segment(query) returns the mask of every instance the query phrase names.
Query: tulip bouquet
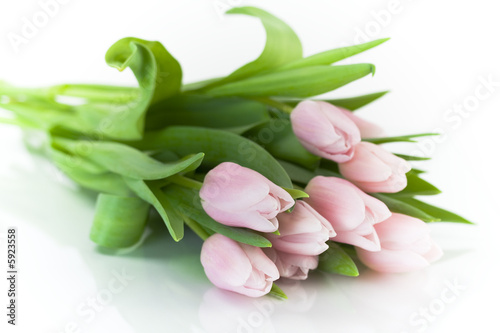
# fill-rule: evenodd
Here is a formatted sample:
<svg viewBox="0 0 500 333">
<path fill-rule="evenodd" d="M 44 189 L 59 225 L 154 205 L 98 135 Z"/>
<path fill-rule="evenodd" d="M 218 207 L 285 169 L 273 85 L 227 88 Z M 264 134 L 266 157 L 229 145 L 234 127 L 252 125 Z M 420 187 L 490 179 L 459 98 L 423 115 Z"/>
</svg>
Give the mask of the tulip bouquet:
<svg viewBox="0 0 500 333">
<path fill-rule="evenodd" d="M 427 222 L 443 221 L 471 223 L 460 216 L 421 201 L 414 196 L 438 194 L 439 190 L 421 178 L 422 170 L 412 169 L 408 161 L 425 159 L 420 157 L 391 153 L 380 145 L 393 142 L 413 142 L 413 138 L 433 133 L 392 137 L 386 136 L 380 127 L 357 116 L 352 112 L 383 96 L 386 92 L 323 101 L 309 98 L 331 91 L 375 72 L 372 64 L 331 65 L 383 43 L 385 39 L 331 50 L 304 57 L 300 41 L 292 29 L 278 18 L 258 8 L 242 7 L 232 9 L 227 13 L 248 15 L 260 19 L 268 36 L 260 57 L 224 77 L 183 85 L 181 67 L 175 58 L 158 42 L 126 37 L 113 44 L 105 55 L 107 63 L 121 71 L 129 67 L 137 79 L 138 87 L 80 84 L 65 84 L 43 88 L 21 88 L 0 83 L 0 106 L 13 116 L 0 121 L 19 126 L 28 133 L 41 131 L 46 139 L 41 149 L 68 177 L 83 187 L 97 192 L 96 212 L 89 237 L 98 245 L 111 248 L 126 248 L 137 244 L 143 236 L 151 210 L 160 215 L 174 240 L 181 241 L 186 226 L 203 239 L 201 262 L 209 279 L 218 287 L 254 297 L 270 294 L 286 297 L 274 282 L 281 278 L 304 280 L 313 269 L 357 277 L 359 264 L 382 272 L 404 272 L 423 268 L 443 254 L 430 237 Z"/>
</svg>

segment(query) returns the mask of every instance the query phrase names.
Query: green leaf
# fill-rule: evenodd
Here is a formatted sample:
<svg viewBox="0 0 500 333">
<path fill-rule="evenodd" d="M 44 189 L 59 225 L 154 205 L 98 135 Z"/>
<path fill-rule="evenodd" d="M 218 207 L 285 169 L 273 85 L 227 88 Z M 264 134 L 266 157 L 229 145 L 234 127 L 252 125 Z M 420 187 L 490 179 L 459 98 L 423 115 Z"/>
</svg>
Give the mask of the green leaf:
<svg viewBox="0 0 500 333">
<path fill-rule="evenodd" d="M 315 171 L 316 175 L 326 176 L 324 177 L 330 177 L 343 178 L 341 174 L 335 171 L 328 169 L 323 168 L 319 168 Z"/>
<path fill-rule="evenodd" d="M 456 214 L 438 207 L 429 204 L 421 201 L 414 198 L 397 198 L 400 200 L 419 209 L 424 212 L 437 218 L 441 221 L 453 222 L 469 224 L 473 224 L 472 222 Z"/>
<path fill-rule="evenodd" d="M 388 93 L 390 91 L 382 91 L 384 92 L 379 92 L 360 96 L 348 98 L 338 99 L 329 99 L 324 101 L 329 103 L 346 109 L 352 111 L 354 111 L 378 99 Z"/>
<path fill-rule="evenodd" d="M 69 167 L 76 168 L 87 173 L 94 174 L 100 174 L 108 172 L 106 168 L 99 165 L 82 157 L 68 154 L 58 149 L 57 144 L 53 142 L 49 149 L 49 155 L 55 164 Z"/>
<path fill-rule="evenodd" d="M 127 177 L 150 180 L 165 178 L 185 170 L 192 170 L 197 168 L 200 164 L 203 158 L 203 154 L 199 153 L 193 156 L 188 156 L 176 162 L 162 163 L 152 158 L 138 150 L 123 144 L 113 142 L 91 141 L 77 141 L 59 138 L 55 138 L 54 143 L 75 155 L 82 154 L 88 159 L 100 165 L 113 172 Z"/>
<path fill-rule="evenodd" d="M 310 180 L 316 176 L 317 175 L 313 172 L 309 170 L 290 162 L 279 160 L 278 161 L 280 164 L 286 171 L 289 176 L 293 182 L 303 184 L 301 185 L 306 185 Z"/>
<path fill-rule="evenodd" d="M 432 158 L 428 157 L 421 157 L 408 155 L 402 154 L 393 154 L 408 161 L 422 161 L 429 160 Z M 416 169 L 411 169 L 414 170 Z"/>
<path fill-rule="evenodd" d="M 175 125 L 194 126 L 223 129 L 239 134 L 258 125 L 270 121 L 269 113 L 265 105 L 257 102 L 235 97 L 214 98 L 208 96 L 188 94 L 190 95 L 179 95 L 157 104 L 148 110 L 148 115 L 146 119 L 146 130 L 156 130 Z"/>
<path fill-rule="evenodd" d="M 360 53 L 379 45 L 390 39 L 388 38 L 384 38 L 357 45 L 345 47 L 338 48 L 326 51 L 309 56 L 292 62 L 284 65 L 277 70 L 286 70 L 313 66 L 324 65 L 329 65 L 336 62 Z"/>
<path fill-rule="evenodd" d="M 305 97 L 316 96 L 331 91 L 374 72 L 375 67 L 370 64 L 356 64 L 352 65 L 332 66 L 316 66 L 304 68 L 300 68 L 274 73 L 266 74 L 227 84 L 208 90 L 207 94 L 213 96 L 234 96 L 257 97 L 262 96 Z"/>
<path fill-rule="evenodd" d="M 302 145 L 293 132 L 290 120 L 284 119 L 273 119 L 266 123 L 256 127 L 245 133 L 245 136 L 263 147 L 275 157 L 282 160 L 302 165 L 309 169 L 314 169 L 319 165 L 320 157 L 317 156 L 311 153 Z"/>
<path fill-rule="evenodd" d="M 386 194 L 376 193 L 369 194 L 385 203 L 390 210 L 395 213 L 399 213 L 411 216 L 420 219 L 425 222 L 437 222 L 441 220 L 435 217 L 416 207 L 410 204 L 405 202 L 405 198 L 398 198 L 390 196 Z"/>
<path fill-rule="evenodd" d="M 418 172 L 416 173 L 411 171 L 406 174 L 407 181 L 407 185 L 402 191 L 392 194 L 386 194 L 390 196 L 400 197 L 402 196 L 409 197 L 417 195 L 434 195 L 439 194 L 442 192 L 433 185 L 426 181 L 422 179 L 418 176 Z"/>
<path fill-rule="evenodd" d="M 108 49 L 105 57 L 108 65 L 122 71 L 128 67 L 132 70 L 138 82 L 141 89 L 141 94 L 148 93 L 152 93 L 149 100 L 151 105 L 176 94 L 180 91 L 182 76 L 182 71 L 178 62 L 165 48 L 160 42 L 154 41 L 149 41 L 132 37 L 128 37 L 119 40 Z"/>
<path fill-rule="evenodd" d="M 332 241 L 328 241 L 329 248 L 324 252 L 320 255 L 319 260 L 318 269 L 325 272 L 331 273 L 335 273 L 348 276 L 358 276 L 359 272 L 356 265 L 349 255 L 342 249 L 339 245 Z"/>
<path fill-rule="evenodd" d="M 285 171 L 272 155 L 264 149 L 252 141 L 240 136 L 226 131 L 196 127 L 173 126 L 160 131 L 146 133 L 143 141 L 131 143 L 140 149 L 147 150 L 155 150 L 166 149 L 182 156 L 202 151 L 206 154 L 201 165 L 211 168 L 223 162 L 233 162 L 245 167 L 252 169 L 260 173 L 276 184 L 283 187 L 291 188 L 293 187 L 290 179 Z"/>
<path fill-rule="evenodd" d="M 154 186 L 151 186 L 143 180 L 124 177 L 125 181 L 131 190 L 138 196 L 145 201 L 153 205 L 162 218 L 174 241 L 178 242 L 184 237 L 184 225 L 182 219 L 179 219 L 178 215 L 174 214 L 171 220 L 167 212 L 172 212 L 173 208 L 172 204 L 160 189 Z"/>
<path fill-rule="evenodd" d="M 264 49 L 259 57 L 255 60 L 241 67 L 225 78 L 207 86 L 207 88 L 218 86 L 250 77 L 263 72 L 268 71 L 295 60 L 302 58 L 302 48 L 300 40 L 295 33 L 286 23 L 267 12 L 261 9 L 253 7 L 240 7 L 231 9 L 226 13 L 231 14 L 242 14 L 256 17 L 260 19 L 266 32 L 267 38 Z"/>
<path fill-rule="evenodd" d="M 56 162 L 57 167 L 66 174 L 70 178 L 81 186 L 95 191 L 118 195 L 126 195 L 130 193 L 130 191 L 120 176 L 110 172 L 98 174 L 86 172 L 76 167 L 72 167 L 64 164 L 60 164 Z"/>
<path fill-rule="evenodd" d="M 274 282 L 268 295 L 274 297 L 278 299 L 284 300 L 288 299 L 287 295 L 284 293 L 282 289 L 278 287 Z"/>
<path fill-rule="evenodd" d="M 290 188 L 284 188 L 284 190 L 288 192 L 292 197 L 294 200 L 297 199 L 304 198 L 308 198 L 309 196 L 307 193 L 298 189 Z"/>
<path fill-rule="evenodd" d="M 106 54 L 106 61 L 110 66 L 122 71 L 128 67 L 132 70 L 139 84 L 140 92 L 138 97 L 134 99 L 127 98 L 125 102 L 92 103 L 76 106 L 75 109 L 83 121 L 106 137 L 124 140 L 136 140 L 142 137 L 144 129 L 145 113 L 150 106 L 179 92 L 181 87 L 182 71 L 179 64 L 159 42 L 142 40 L 137 38 L 123 38 L 112 45 Z M 135 96 L 137 92 L 130 92 Z"/>
<path fill-rule="evenodd" d="M 363 141 L 372 142 L 370 143 L 379 144 L 394 142 L 418 142 L 412 139 L 414 138 L 430 136 L 434 136 L 441 135 L 438 133 L 420 133 L 422 134 L 418 134 L 399 136 L 394 137 L 372 138 L 364 138 Z"/>
<path fill-rule="evenodd" d="M 333 99 L 321 100 L 329 103 L 346 109 L 352 111 L 354 111 L 378 99 L 390 91 L 382 91 L 384 92 L 379 92 L 366 95 L 347 98 L 337 99 Z M 294 107 L 304 99 L 285 99 L 281 98 L 280 101 L 292 107 Z"/>
<path fill-rule="evenodd" d="M 185 216 L 197 222 L 202 226 L 232 239 L 239 242 L 259 247 L 271 247 L 271 243 L 269 240 L 255 232 L 245 228 L 230 227 L 219 223 L 212 219 L 202 208 L 199 196 L 198 191 L 181 187 L 177 185 L 171 185 L 164 189 L 165 196 L 172 202 L 175 208 L 183 216 Z"/>
<path fill-rule="evenodd" d="M 95 191 L 123 196 L 127 196 L 130 192 L 122 177 L 113 173 L 109 172 L 105 169 L 79 156 L 75 156 L 69 155 L 61 151 L 54 147 L 50 147 L 49 154 L 56 166 L 70 178 L 81 186 Z"/>
<path fill-rule="evenodd" d="M 427 172 L 425 171 L 420 169 L 412 168 L 411 171 L 413 174 L 418 175 L 419 175 Z"/>
<path fill-rule="evenodd" d="M 111 248 L 123 248 L 132 246 L 139 241 L 144 231 L 148 215 L 150 205 L 146 202 L 138 198 L 118 196 L 100 193 L 98 197 L 96 206 L 96 210 L 90 235 L 90 238 L 99 245 Z"/>
</svg>

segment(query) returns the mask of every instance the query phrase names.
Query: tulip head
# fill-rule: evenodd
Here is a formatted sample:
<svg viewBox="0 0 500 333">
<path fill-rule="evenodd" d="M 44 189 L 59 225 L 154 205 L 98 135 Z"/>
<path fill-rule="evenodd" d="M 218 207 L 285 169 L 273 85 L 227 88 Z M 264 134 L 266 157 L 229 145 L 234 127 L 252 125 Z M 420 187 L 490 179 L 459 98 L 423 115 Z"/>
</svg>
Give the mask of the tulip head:
<svg viewBox="0 0 500 333">
<path fill-rule="evenodd" d="M 354 157 L 349 161 L 339 165 L 339 169 L 342 175 L 361 189 L 366 192 L 374 192 L 395 193 L 401 191 L 406 187 L 407 183 L 406 173 L 412 169 L 407 161 L 387 151 L 382 147 L 369 142 L 360 142 L 354 149 Z"/>
<path fill-rule="evenodd" d="M 267 294 L 270 290 L 274 281 L 279 278 L 279 273 L 276 266 L 265 254 L 260 248 L 245 244 L 239 243 L 227 237 L 220 234 L 214 234 L 205 240 L 201 252 L 201 262 L 208 278 L 213 284 L 222 289 L 228 290 L 252 297 L 258 297 Z"/>
<path fill-rule="evenodd" d="M 310 256 L 283 252 L 277 250 L 273 248 L 267 248 L 263 250 L 268 256 L 276 265 L 279 271 L 280 277 L 285 278 L 296 280 L 305 280 L 308 276 L 309 270 L 313 270 L 317 268 L 318 264 L 318 256 L 314 255 Z"/>
<path fill-rule="evenodd" d="M 391 217 L 375 226 L 381 245 L 381 251 L 377 252 L 372 252 L 359 248 L 356 249 L 359 259 L 370 268 L 377 271 L 391 273 L 414 271 L 425 267 L 442 256 L 442 251 L 436 243 L 431 239 L 429 227 L 426 223 L 418 219 L 403 214 L 393 213 Z"/>
<path fill-rule="evenodd" d="M 385 134 L 384 130 L 379 126 L 369 121 L 359 117 L 352 112 L 346 109 L 338 107 L 340 110 L 355 123 L 358 128 L 360 132 L 361 138 L 372 138 L 383 137 Z"/>
<path fill-rule="evenodd" d="M 291 213 L 284 212 L 278 215 L 279 227 L 279 235 L 270 234 L 267 236 L 273 245 L 273 248 L 283 252 L 300 255 L 309 256 L 319 255 L 328 249 L 327 241 L 336 234 L 331 224 L 307 203 L 299 199 Z"/>
<path fill-rule="evenodd" d="M 310 181 L 305 190 L 310 196 L 304 200 L 308 203 L 319 213 L 329 221 L 337 234 L 333 239 L 333 241 L 355 245 L 369 251 L 380 251 L 380 243 L 374 225 L 388 218 L 392 214 L 385 204 L 379 200 L 368 195 L 346 180 L 340 178 L 317 176 Z"/>
<path fill-rule="evenodd" d="M 229 162 L 223 162 L 207 173 L 200 194 L 202 205 L 206 213 L 218 222 L 231 226 L 244 227 L 263 232 L 274 232 L 278 227 L 277 214 L 293 207 L 294 201 L 290 194 L 254 170 Z"/>
<path fill-rule="evenodd" d="M 361 139 L 359 130 L 355 123 L 338 108 L 328 103 L 321 101 L 315 101 L 307 100 L 299 103 L 292 112 L 290 117 L 294 133 L 304 147 L 315 155 L 341 163 L 345 162 L 351 159 L 354 152 L 353 148 Z"/>
</svg>

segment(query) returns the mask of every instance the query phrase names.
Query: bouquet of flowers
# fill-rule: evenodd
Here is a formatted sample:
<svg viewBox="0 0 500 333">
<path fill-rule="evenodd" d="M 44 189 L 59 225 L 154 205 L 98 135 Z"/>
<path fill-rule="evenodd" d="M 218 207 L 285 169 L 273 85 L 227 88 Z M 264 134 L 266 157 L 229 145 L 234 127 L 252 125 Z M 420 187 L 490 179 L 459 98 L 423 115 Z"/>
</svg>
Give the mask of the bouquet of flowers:
<svg viewBox="0 0 500 333">
<path fill-rule="evenodd" d="M 411 167 L 408 161 L 426 159 L 421 157 L 390 153 L 380 145 L 393 142 L 414 142 L 414 138 L 436 134 L 428 133 L 393 137 L 385 135 L 380 127 L 355 115 L 354 111 L 383 96 L 385 91 L 354 97 L 326 100 L 309 99 L 376 72 L 372 64 L 331 65 L 381 44 L 387 39 L 334 49 L 304 57 L 299 38 L 289 26 L 271 14 L 252 6 L 229 9 L 228 14 L 242 14 L 259 18 L 265 29 L 268 38 L 259 57 L 226 76 L 188 84 L 182 84 L 182 70 L 178 62 L 160 42 L 125 37 L 111 46 L 106 54 L 106 63 L 121 71 L 130 68 L 137 79 L 138 87 L 80 84 L 65 84 L 43 88 L 21 88 L 0 83 L 0 106 L 11 112 L 12 117 L 0 119 L 4 123 L 14 124 L 27 131 L 43 132 L 46 138 L 43 151 L 66 175 L 81 186 L 99 192 L 90 237 L 97 245 L 112 248 L 128 248 L 138 243 L 146 229 L 151 206 L 158 212 L 175 242 L 182 240 L 186 226 L 204 240 L 200 260 L 210 281 L 218 287 L 254 297 L 270 294 L 286 297 L 274 282 L 282 278 L 304 280 L 313 269 L 357 277 L 359 264 L 381 272 L 402 272 L 421 269 L 443 254 L 431 238 L 427 222 L 445 221 L 471 223 L 462 217 L 419 200 L 415 196 L 439 194 L 438 188 L 419 177 L 423 171 Z"/>
</svg>

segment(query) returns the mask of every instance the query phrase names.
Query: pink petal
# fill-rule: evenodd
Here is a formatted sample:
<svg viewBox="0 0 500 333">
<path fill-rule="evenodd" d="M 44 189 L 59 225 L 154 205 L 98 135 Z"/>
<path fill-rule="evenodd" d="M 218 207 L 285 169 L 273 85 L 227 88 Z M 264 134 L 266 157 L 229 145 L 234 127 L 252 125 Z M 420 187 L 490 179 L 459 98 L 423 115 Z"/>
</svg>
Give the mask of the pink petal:
<svg viewBox="0 0 500 333">
<path fill-rule="evenodd" d="M 397 213 L 393 213 L 391 217 L 381 223 L 374 226 L 384 247 L 388 246 L 392 249 L 408 248 L 408 245 L 414 243 L 423 238 L 429 238 L 429 226 L 424 222 L 413 217 Z"/>
<path fill-rule="evenodd" d="M 205 202 L 202 202 L 202 205 L 206 213 L 215 220 L 221 223 L 229 226 L 244 227 L 259 231 L 266 232 L 275 232 L 278 228 L 278 220 L 274 218 L 269 219 L 264 217 L 256 211 L 251 211 L 235 212 L 235 213 L 223 211 L 216 208 Z"/>
<path fill-rule="evenodd" d="M 240 244 L 241 248 L 244 250 L 248 257 L 252 266 L 259 271 L 260 271 L 266 276 L 266 280 L 273 281 L 279 279 L 279 273 L 273 261 L 268 258 L 261 248 L 245 244 Z"/>
<path fill-rule="evenodd" d="M 376 271 L 390 273 L 396 273 L 413 271 L 421 269 L 429 265 L 428 261 L 421 256 L 411 251 L 405 250 L 391 251 L 393 250 L 382 250 L 379 252 L 372 252 L 357 248 L 356 250 L 359 258 L 366 266 Z"/>
<path fill-rule="evenodd" d="M 348 179 L 357 182 L 379 182 L 387 180 L 392 174 L 391 166 L 386 164 L 373 153 L 373 148 L 371 145 L 375 146 L 374 144 L 367 142 L 361 142 L 355 146 L 354 157 L 349 161 L 339 165 L 339 169 L 342 175 Z"/>
<path fill-rule="evenodd" d="M 352 112 L 348 110 L 339 107 L 339 109 L 355 123 L 359 130 L 362 138 L 370 138 L 383 137 L 385 134 L 383 129 L 379 126 L 371 122 L 359 117 Z"/>
<path fill-rule="evenodd" d="M 370 251 L 380 251 L 381 249 L 380 241 L 377 234 L 374 229 L 372 232 L 368 233 L 364 229 L 362 233 L 355 229 L 350 231 L 338 231 L 336 236 L 332 238 L 334 241 L 353 245 L 365 250 Z M 371 225 L 365 223 L 365 227 Z"/>
<path fill-rule="evenodd" d="M 430 251 L 424 254 L 423 256 L 427 261 L 431 263 L 441 258 L 443 254 L 443 252 L 439 246 L 433 241 L 431 241 L 431 247 Z"/>
<path fill-rule="evenodd" d="M 214 234 L 205 241 L 202 248 L 200 259 L 207 276 L 212 283 L 217 286 L 226 289 L 231 286 L 238 286 L 244 284 L 252 272 L 252 266 L 246 254 L 238 243 L 220 234 Z"/>
<path fill-rule="evenodd" d="M 223 162 L 207 173 L 203 186 L 200 191 L 200 195 L 201 199 L 220 209 L 228 211 L 238 211 L 243 210 L 263 200 L 269 193 L 270 189 L 266 178 L 255 171 L 230 162 Z"/>
<path fill-rule="evenodd" d="M 365 205 L 363 199 L 359 194 L 359 189 L 355 188 L 352 184 L 345 180 L 338 178 L 317 176 L 310 181 L 305 190 L 311 197 L 303 199 L 308 203 L 331 223 L 334 230 L 338 233 L 341 231 L 350 230 L 360 225 L 365 220 Z"/>
</svg>

